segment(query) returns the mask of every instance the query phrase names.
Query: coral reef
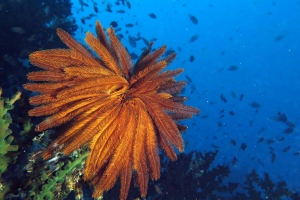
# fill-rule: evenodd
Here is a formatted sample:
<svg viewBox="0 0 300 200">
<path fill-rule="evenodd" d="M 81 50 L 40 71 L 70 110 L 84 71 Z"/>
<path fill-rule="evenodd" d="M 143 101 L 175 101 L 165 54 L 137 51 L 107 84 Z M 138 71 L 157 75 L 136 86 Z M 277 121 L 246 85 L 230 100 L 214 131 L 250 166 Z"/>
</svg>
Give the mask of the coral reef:
<svg viewBox="0 0 300 200">
<path fill-rule="evenodd" d="M 9 129 L 10 123 L 11 125 L 12 120 L 8 111 L 13 109 L 14 107 L 14 103 L 18 100 L 20 99 L 21 93 L 22 92 L 17 92 L 11 99 L 5 98 L 5 100 L 2 96 L 2 88 L 0 88 L 0 199 L 2 199 L 5 194 L 9 189 L 9 183 L 5 183 L 2 179 L 2 175 L 6 170 L 9 164 L 13 162 L 14 160 L 13 161 L 14 156 L 13 155 L 9 155 L 9 152 L 16 152 L 18 149 L 18 145 L 11 144 L 15 138 L 11 135 L 12 133 L 11 129 Z"/>
</svg>

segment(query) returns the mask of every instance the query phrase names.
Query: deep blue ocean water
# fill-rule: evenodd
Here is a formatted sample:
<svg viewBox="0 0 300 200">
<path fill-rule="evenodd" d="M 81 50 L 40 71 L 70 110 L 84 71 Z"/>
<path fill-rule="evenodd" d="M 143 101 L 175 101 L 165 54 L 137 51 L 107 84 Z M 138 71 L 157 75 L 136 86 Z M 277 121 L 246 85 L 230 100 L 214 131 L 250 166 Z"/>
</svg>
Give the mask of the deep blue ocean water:
<svg viewBox="0 0 300 200">
<path fill-rule="evenodd" d="M 158 38 L 153 47 L 157 48 L 165 44 L 171 49 L 177 51 L 177 58 L 169 68 L 184 68 L 184 73 L 177 79 L 189 82 L 184 93 L 188 98 L 187 104 L 201 109 L 201 114 L 183 123 L 190 127 L 184 137 L 186 144 L 186 152 L 194 150 L 207 151 L 219 149 L 216 163 L 230 164 L 231 173 L 229 180 L 236 182 L 243 180 L 245 175 L 255 169 L 261 176 L 264 171 L 269 173 L 273 180 L 286 180 L 289 187 L 296 191 L 300 190 L 300 155 L 300 133 L 299 129 L 300 121 L 300 83 L 299 79 L 300 71 L 299 65 L 300 61 L 300 1 L 295 0 L 289 1 L 263 0 L 241 1 L 218 1 L 214 0 L 192 1 L 179 1 L 174 0 L 158 1 L 130 1 L 132 7 L 123 14 L 101 11 L 93 18 L 84 24 L 80 24 L 75 37 L 82 41 L 84 33 L 79 30 L 88 30 L 94 33 L 94 23 L 96 19 L 100 20 L 104 27 L 109 27 L 112 21 L 116 21 L 121 28 L 129 31 L 127 35 L 136 36 L 139 32 L 142 37 L 149 39 Z M 93 12 L 93 7 L 84 7 L 84 12 L 80 11 L 78 1 L 74 1 L 73 13 L 76 13 L 77 21 Z M 136 49 L 130 46 L 127 36 L 122 41 L 129 51 L 139 55 L 145 44 L 138 40 Z M 296 125 L 292 133 L 283 133 L 288 127 L 285 123 L 276 120 L 279 116 L 278 112 L 286 115 L 288 121 Z M 190 15 L 196 16 L 198 24 L 193 23 L 190 19 Z M 196 34 L 200 37 L 195 41 L 190 43 L 190 38 Z M 131 29 L 124 26 L 129 23 L 135 24 Z M 149 17 L 150 13 L 154 13 L 158 18 Z M 243 143 L 247 146 L 245 150 L 240 147 Z M 288 152 L 282 150 L 290 145 Z M 190 56 L 194 56 L 194 62 L 190 61 Z M 233 164 L 232 160 L 236 157 L 237 161 Z M 221 95 L 225 98 L 226 102 L 221 99 Z M 232 140 L 237 143 L 234 147 Z M 258 142 L 263 137 L 264 141 Z"/>
</svg>

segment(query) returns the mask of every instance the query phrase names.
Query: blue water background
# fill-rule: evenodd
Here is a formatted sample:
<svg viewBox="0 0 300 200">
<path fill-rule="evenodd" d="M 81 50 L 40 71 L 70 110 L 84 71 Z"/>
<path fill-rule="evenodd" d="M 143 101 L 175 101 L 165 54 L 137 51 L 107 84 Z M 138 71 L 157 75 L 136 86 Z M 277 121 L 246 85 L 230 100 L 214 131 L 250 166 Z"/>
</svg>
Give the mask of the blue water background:
<svg viewBox="0 0 300 200">
<path fill-rule="evenodd" d="M 81 8 L 77 0 L 74 0 L 73 13 L 76 18 L 79 28 L 75 37 L 84 44 L 85 31 L 90 31 L 94 33 L 96 19 L 100 20 L 103 26 L 108 28 L 113 20 L 123 29 L 119 32 L 124 35 L 122 42 L 128 49 L 130 53 L 140 54 L 145 46 L 142 40 L 137 41 L 137 48 L 131 47 L 128 40 L 128 35 L 136 37 L 138 33 L 147 40 L 157 38 L 154 48 L 167 44 L 169 49 L 177 51 L 177 59 L 167 69 L 184 68 L 185 72 L 176 79 L 189 82 L 184 92 L 188 99 L 187 104 L 201 109 L 201 114 L 183 123 L 190 127 L 184 137 L 186 144 L 185 153 L 193 150 L 208 151 L 220 150 L 214 164 L 230 164 L 231 174 L 228 180 L 235 182 L 244 181 L 244 176 L 254 169 L 262 176 L 263 172 L 268 172 L 274 181 L 286 181 L 290 189 L 297 191 L 300 187 L 300 156 L 294 155 L 300 152 L 300 134 L 299 130 L 300 122 L 299 104 L 300 100 L 300 83 L 299 79 L 300 71 L 300 0 L 279 1 L 263 0 L 225 1 L 209 0 L 173 1 L 169 0 L 159 1 L 130 1 L 131 9 L 121 5 L 114 5 L 115 1 L 98 1 L 99 14 L 94 12 L 92 1 L 84 1 L 90 6 Z M 282 133 L 288 125 L 274 120 L 278 112 L 285 113 L 289 121 L 296 125 L 293 132 L 289 134 Z M 83 24 L 79 21 L 91 13 L 98 14 Z M 112 3 L 112 13 L 105 11 L 106 3 Z M 189 18 L 190 13 L 199 20 L 196 26 Z M 195 42 L 190 42 L 190 38 L 196 34 L 200 36 Z M 259 102 L 260 108 L 252 108 L 251 102 Z M 129 23 L 135 24 L 131 29 L 124 26 Z M 240 149 L 243 142 L 248 146 L 245 150 Z M 115 10 L 126 10 L 124 14 L 116 13 Z M 220 100 L 221 93 L 226 98 L 227 102 Z M 158 18 L 150 18 L 149 13 L 154 13 Z M 230 66 L 238 66 L 235 71 L 229 70 Z M 193 62 L 189 61 L 191 54 L 196 58 Z M 284 147 L 291 147 L 288 152 L 283 152 Z M 267 144 L 266 140 L 274 140 L 273 144 Z M 275 162 L 271 160 L 272 154 L 276 155 Z M 236 140 L 236 146 L 232 145 L 231 140 Z M 238 158 L 237 163 L 232 162 L 234 157 Z M 265 141 L 257 143 L 262 136 Z M 233 111 L 236 115 L 230 115 L 229 111 Z M 243 100 L 238 99 L 244 94 Z M 191 83 L 186 76 L 191 78 Z M 224 117 L 220 118 L 223 113 Z"/>
</svg>

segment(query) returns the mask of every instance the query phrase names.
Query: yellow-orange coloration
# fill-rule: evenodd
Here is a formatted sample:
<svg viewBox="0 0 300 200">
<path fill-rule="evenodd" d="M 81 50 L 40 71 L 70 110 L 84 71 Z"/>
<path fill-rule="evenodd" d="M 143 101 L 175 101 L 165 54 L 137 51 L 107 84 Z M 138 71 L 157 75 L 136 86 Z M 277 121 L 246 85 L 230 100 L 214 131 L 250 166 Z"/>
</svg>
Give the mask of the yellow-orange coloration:
<svg viewBox="0 0 300 200">
<path fill-rule="evenodd" d="M 84 180 L 88 181 L 94 185 L 93 197 L 98 197 L 111 188 L 120 177 L 121 185 L 120 199 L 126 199 L 132 177 L 134 176 L 135 185 L 140 187 L 141 196 L 146 196 L 149 178 L 156 181 L 160 176 L 160 167 L 159 148 L 163 149 L 167 156 L 174 161 L 177 157 L 173 147 L 176 147 L 181 153 L 184 149 L 184 143 L 179 131 L 184 131 L 186 127 L 176 123 L 182 119 L 189 118 L 198 113 L 198 109 L 183 105 L 185 98 L 179 95 L 181 89 L 185 86 L 185 82 L 175 82 L 174 77 L 181 73 L 183 69 L 161 72 L 168 64 L 172 62 L 176 55 L 172 54 L 163 59 L 159 60 L 166 50 L 166 45 L 151 53 L 152 42 L 133 66 L 130 55 L 115 34 L 112 28 L 107 29 L 109 42 L 101 25 L 97 20 L 96 27 L 97 37 L 88 32 L 85 41 L 99 57 L 94 56 L 92 52 L 76 41 L 67 32 L 57 28 L 57 34 L 70 49 L 54 49 L 34 52 L 30 56 L 30 62 L 45 70 L 28 73 L 28 79 L 37 83 L 29 83 L 24 85 L 25 89 L 41 93 L 31 98 L 29 102 L 37 107 L 29 111 L 29 116 L 49 116 L 36 127 L 36 131 L 43 131 L 68 122 L 68 129 L 42 152 L 43 159 L 49 159 L 57 152 L 63 152 L 66 156 L 83 145 L 88 144 L 91 152 L 86 162 Z"/>
</svg>

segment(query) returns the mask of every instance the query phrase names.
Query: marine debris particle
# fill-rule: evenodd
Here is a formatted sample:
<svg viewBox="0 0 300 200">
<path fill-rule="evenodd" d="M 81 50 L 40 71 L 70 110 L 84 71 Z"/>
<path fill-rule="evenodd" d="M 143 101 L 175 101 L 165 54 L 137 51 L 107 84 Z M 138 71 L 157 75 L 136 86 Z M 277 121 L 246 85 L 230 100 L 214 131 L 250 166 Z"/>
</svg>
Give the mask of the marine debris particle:
<svg viewBox="0 0 300 200">
<path fill-rule="evenodd" d="M 194 16 L 190 14 L 189 17 L 192 22 L 193 23 L 197 25 L 198 23 L 198 19 Z"/>
<path fill-rule="evenodd" d="M 150 18 L 154 18 L 153 19 L 157 18 L 155 14 L 153 13 L 151 13 L 149 14 Z"/>
<path fill-rule="evenodd" d="M 251 107 L 255 108 L 259 108 L 260 106 L 260 104 L 256 102 L 254 102 L 254 101 L 250 103 Z"/>
</svg>

